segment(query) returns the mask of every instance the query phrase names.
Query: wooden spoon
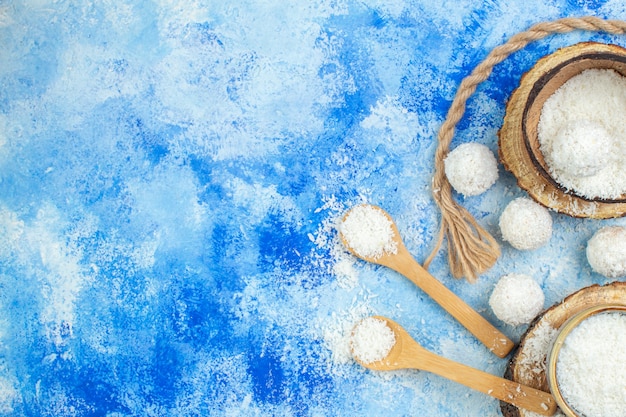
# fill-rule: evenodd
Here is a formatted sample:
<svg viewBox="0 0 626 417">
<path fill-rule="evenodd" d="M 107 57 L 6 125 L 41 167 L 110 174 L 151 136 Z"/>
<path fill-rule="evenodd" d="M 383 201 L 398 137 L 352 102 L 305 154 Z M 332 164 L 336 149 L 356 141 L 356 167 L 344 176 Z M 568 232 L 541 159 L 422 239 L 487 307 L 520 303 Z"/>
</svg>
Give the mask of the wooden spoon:
<svg viewBox="0 0 626 417">
<path fill-rule="evenodd" d="M 363 366 L 372 370 L 383 371 L 406 369 L 416 369 L 430 372 L 456 382 L 510 404 L 546 416 L 551 416 L 556 412 L 557 406 L 554 397 L 550 394 L 482 371 L 437 355 L 427 350 L 417 343 L 399 324 L 388 318 L 374 315 L 374 318 L 385 321 L 389 328 L 395 333 L 395 343 L 386 357 L 379 361 L 363 364 L 353 352 L 354 359 Z"/>
<path fill-rule="evenodd" d="M 390 215 L 378 206 L 370 206 L 379 210 L 388 218 L 391 223 L 397 248 L 397 253 L 384 253 L 378 258 L 362 256 L 351 247 L 344 235 L 340 231 L 340 237 L 343 243 L 352 254 L 363 260 L 388 267 L 405 276 L 426 293 L 467 329 L 496 355 L 503 358 L 513 349 L 514 343 L 478 313 L 424 269 L 410 254 L 403 243 L 396 225 Z M 343 217 L 344 221 L 351 211 Z"/>
</svg>

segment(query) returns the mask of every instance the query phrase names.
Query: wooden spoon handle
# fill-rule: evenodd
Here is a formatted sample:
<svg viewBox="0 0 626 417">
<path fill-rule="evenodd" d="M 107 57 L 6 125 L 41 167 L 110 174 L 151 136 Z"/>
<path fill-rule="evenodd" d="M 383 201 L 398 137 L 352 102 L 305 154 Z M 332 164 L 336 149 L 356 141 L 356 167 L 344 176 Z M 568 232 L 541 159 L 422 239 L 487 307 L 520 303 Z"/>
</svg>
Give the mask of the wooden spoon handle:
<svg viewBox="0 0 626 417">
<path fill-rule="evenodd" d="M 398 255 L 388 260 L 387 266 L 404 275 L 418 286 L 449 313 L 495 354 L 503 359 L 515 347 L 513 342 L 461 299 L 430 274 L 404 249 L 399 251 Z"/>
<path fill-rule="evenodd" d="M 554 397 L 549 393 L 502 378 L 445 358 L 428 351 L 416 344 L 415 351 L 411 355 L 411 367 L 431 372 L 513 405 L 546 416 L 551 416 L 556 412 L 557 406 Z"/>
</svg>

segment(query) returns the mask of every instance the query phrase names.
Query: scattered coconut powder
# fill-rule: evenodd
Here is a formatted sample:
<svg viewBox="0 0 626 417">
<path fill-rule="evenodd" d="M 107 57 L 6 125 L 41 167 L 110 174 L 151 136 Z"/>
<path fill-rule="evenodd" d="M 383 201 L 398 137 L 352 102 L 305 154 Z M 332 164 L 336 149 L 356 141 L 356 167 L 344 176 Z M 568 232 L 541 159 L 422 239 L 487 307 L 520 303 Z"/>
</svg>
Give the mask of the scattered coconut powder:
<svg viewBox="0 0 626 417">
<path fill-rule="evenodd" d="M 609 278 L 616 278 L 626 275 L 626 228 L 619 226 L 605 226 L 596 232 L 588 242 L 586 250 L 587 260 L 594 271 L 603 275 Z"/>
<path fill-rule="evenodd" d="M 361 321 L 354 329 L 350 341 L 354 357 L 363 363 L 368 364 L 382 360 L 387 356 L 396 343 L 395 334 L 385 321 L 374 317 L 369 317 Z"/>
<path fill-rule="evenodd" d="M 545 380 L 547 357 L 551 346 L 558 332 L 548 320 L 540 319 L 534 326 L 532 332 L 532 336 L 527 337 L 516 358 L 516 364 L 519 374 L 519 382 L 526 385 L 535 386 L 543 380 Z M 525 417 L 540 417 L 540 414 L 525 410 Z M 565 416 L 559 409 L 553 417 Z"/>
<path fill-rule="evenodd" d="M 568 404 L 582 415 L 589 416 L 622 417 L 626 414 L 626 315 L 618 312 L 607 312 L 594 315 L 581 322 L 566 338 L 559 354 L 557 362 L 557 380 L 562 393 Z"/>
<path fill-rule="evenodd" d="M 552 232 L 552 219 L 547 209 L 535 202 L 525 197 L 521 197 L 513 200 L 506 206 L 499 219 L 499 225 L 503 239 L 508 242 L 515 248 L 521 250 L 534 250 L 544 245 L 551 238 Z"/>
<path fill-rule="evenodd" d="M 361 205 L 353 208 L 340 225 L 340 231 L 349 246 L 361 257 L 375 259 L 379 258 L 384 254 L 393 254 L 397 253 L 397 243 L 394 239 L 395 234 L 392 227 L 392 223 L 384 213 L 379 209 L 375 207 L 367 205 Z"/>
<path fill-rule="evenodd" d="M 542 109 L 538 127 L 538 137 L 541 151 L 549 168 L 550 174 L 558 183 L 584 197 L 591 198 L 617 198 L 626 192 L 626 132 L 623 128 L 623 120 L 626 120 L 626 78 L 612 70 L 604 69 L 589 69 L 567 81 L 546 100 Z"/>
<path fill-rule="evenodd" d="M 520 374 L 524 381 L 519 381 L 527 383 L 546 371 L 547 356 L 551 346 L 558 332 L 547 320 L 540 320 L 534 327 L 532 331 L 532 337 L 528 337 L 524 342 L 524 346 L 517 358 L 517 364 L 520 370 Z"/>
</svg>

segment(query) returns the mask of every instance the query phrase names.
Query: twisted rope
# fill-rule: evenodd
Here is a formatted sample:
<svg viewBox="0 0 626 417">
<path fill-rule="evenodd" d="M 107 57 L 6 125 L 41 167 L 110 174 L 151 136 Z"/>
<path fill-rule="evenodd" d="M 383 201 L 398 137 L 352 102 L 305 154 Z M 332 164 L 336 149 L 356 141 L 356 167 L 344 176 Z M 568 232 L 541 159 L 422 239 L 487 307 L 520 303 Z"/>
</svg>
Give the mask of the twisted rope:
<svg viewBox="0 0 626 417">
<path fill-rule="evenodd" d="M 531 42 L 539 40 L 551 34 L 571 32 L 577 30 L 622 34 L 626 33 L 626 22 L 618 20 L 606 20 L 591 16 L 575 18 L 566 18 L 536 24 L 526 31 L 514 35 L 505 43 L 493 49 L 483 61 L 475 67 L 471 74 L 463 79 L 438 134 L 438 145 L 435 157 L 435 173 L 432 183 L 433 196 L 442 214 L 441 224 L 435 247 L 424 263 L 427 269 L 447 236 L 449 250 L 448 255 L 451 272 L 456 278 L 465 277 L 471 282 L 495 263 L 500 254 L 500 248 L 495 239 L 477 223 L 471 214 L 453 199 L 451 186 L 444 173 L 444 160 L 449 152 L 449 147 L 457 124 L 461 119 L 465 111 L 467 101 L 475 91 L 478 85 L 489 77 L 494 66 L 501 62 L 511 54 L 522 49 Z"/>
</svg>

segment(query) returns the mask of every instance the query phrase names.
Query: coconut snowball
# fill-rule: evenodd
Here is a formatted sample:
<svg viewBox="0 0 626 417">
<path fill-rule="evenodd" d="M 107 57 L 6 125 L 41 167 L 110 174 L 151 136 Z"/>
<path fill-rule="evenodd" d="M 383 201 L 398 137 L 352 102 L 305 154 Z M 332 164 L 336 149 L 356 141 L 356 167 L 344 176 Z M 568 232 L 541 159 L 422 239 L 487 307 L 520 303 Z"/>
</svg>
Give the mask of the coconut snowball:
<svg viewBox="0 0 626 417">
<path fill-rule="evenodd" d="M 586 250 L 587 259 L 593 270 L 609 278 L 615 278 L 626 275 L 626 228 L 619 226 L 606 226 L 597 231 L 594 235 L 588 242 Z"/>
<path fill-rule="evenodd" d="M 543 291 L 537 282 L 530 275 L 511 273 L 500 278 L 493 291 L 489 300 L 489 304 L 496 316 L 505 323 L 515 326 L 529 323 L 543 310 L 545 298 Z"/>
<path fill-rule="evenodd" d="M 510 202 L 501 214 L 499 222 L 502 238 L 518 250 L 534 250 L 546 244 L 551 237 L 552 233 L 552 219 L 548 210 L 544 207 L 530 199 L 525 197 L 520 197 Z"/>
<path fill-rule="evenodd" d="M 583 119 L 574 121 L 558 132 L 552 142 L 551 151 L 544 155 L 550 167 L 556 171 L 557 177 L 562 174 L 572 177 L 588 177 L 596 174 L 609 163 L 612 146 L 616 141 L 601 124 L 588 120 Z"/>
<path fill-rule="evenodd" d="M 494 184 L 498 178 L 498 173 L 497 162 L 493 154 L 487 146 L 477 143 L 465 143 L 460 145 L 450 152 L 444 160 L 444 167 L 445 173 L 452 187 L 458 192 L 466 196 L 473 196 L 478 195 L 484 192 Z"/>
</svg>

